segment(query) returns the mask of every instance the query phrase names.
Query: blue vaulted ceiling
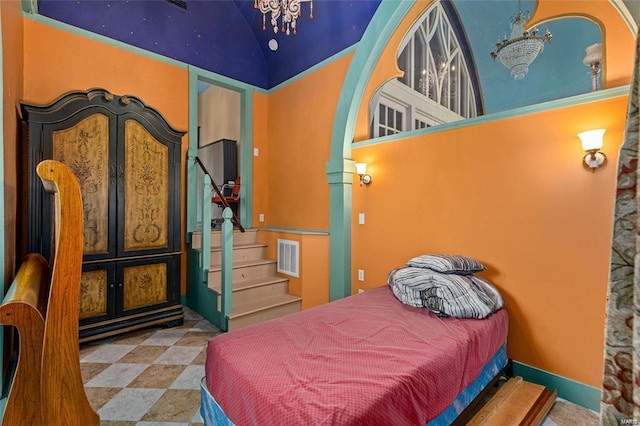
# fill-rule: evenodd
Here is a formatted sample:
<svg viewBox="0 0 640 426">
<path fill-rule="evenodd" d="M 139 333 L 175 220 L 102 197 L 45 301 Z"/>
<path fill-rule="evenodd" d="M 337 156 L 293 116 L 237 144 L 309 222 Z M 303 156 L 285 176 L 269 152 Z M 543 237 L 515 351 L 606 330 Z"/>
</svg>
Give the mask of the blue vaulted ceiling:
<svg viewBox="0 0 640 426">
<path fill-rule="evenodd" d="M 379 5 L 381 0 L 313 0 L 313 20 L 309 16 L 309 2 L 302 3 L 302 15 L 298 21 L 298 35 L 275 34 L 267 21 L 267 29 L 262 31 L 262 14 L 253 7 L 255 0 L 186 0 L 187 9 L 183 9 L 165 0 L 38 0 L 38 13 L 53 19 L 259 87 L 269 89 L 358 42 Z M 452 0 L 468 39 L 477 67 L 486 113 L 498 111 L 591 91 L 591 82 L 582 61 L 586 47 L 601 40 L 600 30 L 593 22 L 580 18 L 569 18 L 545 23 L 554 35 L 553 41 L 530 67 L 530 71 L 524 80 L 516 81 L 510 78 L 508 69 L 490 59 L 489 52 L 495 45 L 496 38 L 509 33 L 510 18 L 516 12 L 518 3 L 514 0 Z M 640 2 L 636 0 L 615 0 L 618 7 L 630 12 L 635 23 L 640 13 Z M 535 10 L 535 0 L 522 0 L 523 10 Z M 269 50 L 270 39 L 275 39 L 280 47 L 275 51 Z"/>
<path fill-rule="evenodd" d="M 317 0 L 313 1 L 314 19 L 309 19 L 309 3 L 302 3 L 302 15 L 298 22 L 299 30 L 297 35 L 274 34 L 267 21 L 267 29 L 262 31 L 262 15 L 255 9 L 253 0 L 186 0 L 186 10 L 161 0 L 39 0 L 38 9 L 40 14 L 92 32 L 99 34 L 238 80 L 264 88 L 271 88 L 359 41 L 367 25 L 379 4 L 380 0 L 355 0 L 351 1 Z M 268 41 L 273 38 L 277 40 L 279 47 L 275 52 L 268 49 Z"/>
</svg>

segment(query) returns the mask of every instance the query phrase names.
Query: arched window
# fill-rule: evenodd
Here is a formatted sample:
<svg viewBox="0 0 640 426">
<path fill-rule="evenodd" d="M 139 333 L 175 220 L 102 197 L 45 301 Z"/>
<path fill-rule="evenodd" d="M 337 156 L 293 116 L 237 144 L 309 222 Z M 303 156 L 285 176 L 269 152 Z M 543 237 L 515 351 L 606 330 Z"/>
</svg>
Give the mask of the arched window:
<svg viewBox="0 0 640 426">
<path fill-rule="evenodd" d="M 371 136 L 375 137 L 428 127 L 435 125 L 477 116 L 482 114 L 482 104 L 473 59 L 461 29 L 460 21 L 454 7 L 446 0 L 436 2 L 424 12 L 422 16 L 406 35 L 400 46 L 398 58 L 398 67 L 404 72 L 404 76 L 386 83 L 374 96 L 371 103 Z"/>
</svg>

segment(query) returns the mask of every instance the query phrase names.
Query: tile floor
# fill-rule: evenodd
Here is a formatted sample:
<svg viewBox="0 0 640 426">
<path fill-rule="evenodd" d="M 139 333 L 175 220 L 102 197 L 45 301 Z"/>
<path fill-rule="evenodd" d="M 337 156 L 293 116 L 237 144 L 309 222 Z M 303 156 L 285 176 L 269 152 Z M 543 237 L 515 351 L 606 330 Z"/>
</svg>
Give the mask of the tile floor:
<svg viewBox="0 0 640 426">
<path fill-rule="evenodd" d="M 204 375 L 205 347 L 208 340 L 221 331 L 189 309 L 185 309 L 185 320 L 183 326 L 169 329 L 157 328 L 133 332 L 121 336 L 84 344 L 80 348 L 81 369 L 87 397 L 100 416 L 102 425 L 174 426 L 203 425 L 199 412 L 200 404 L 200 381 Z"/>
<path fill-rule="evenodd" d="M 100 416 L 102 426 L 177 426 L 202 425 L 203 421 L 199 414 L 200 402 L 200 382 L 204 374 L 205 352 L 206 342 L 212 337 L 219 334 L 220 330 L 186 307 L 184 326 L 169 329 L 157 328 L 133 332 L 121 336 L 84 344 L 80 348 L 81 369 L 87 397 Z M 566 401 L 558 399 L 541 426 L 598 425 L 598 414 Z"/>
</svg>

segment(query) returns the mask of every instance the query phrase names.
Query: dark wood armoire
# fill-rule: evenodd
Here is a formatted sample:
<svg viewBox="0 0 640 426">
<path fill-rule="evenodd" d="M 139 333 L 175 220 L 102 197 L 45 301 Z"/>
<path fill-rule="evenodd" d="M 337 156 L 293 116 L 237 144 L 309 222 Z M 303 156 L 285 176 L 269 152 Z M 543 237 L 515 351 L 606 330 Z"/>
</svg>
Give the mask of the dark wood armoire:
<svg viewBox="0 0 640 426">
<path fill-rule="evenodd" d="M 67 165 L 78 178 L 83 199 L 84 231 L 83 269 L 80 294 L 80 341 L 86 341 L 156 324 L 179 325 L 184 320 L 180 302 L 181 252 L 181 139 L 185 132 L 173 129 L 159 112 L 132 96 L 117 96 L 103 89 L 67 93 L 49 105 L 21 104 L 25 145 L 23 182 L 26 193 L 21 201 L 24 221 L 22 236 L 26 244 L 24 252 L 37 252 L 49 259 L 55 239 L 50 195 L 44 191 L 35 171 L 38 163 L 45 159 L 54 159 Z"/>
</svg>

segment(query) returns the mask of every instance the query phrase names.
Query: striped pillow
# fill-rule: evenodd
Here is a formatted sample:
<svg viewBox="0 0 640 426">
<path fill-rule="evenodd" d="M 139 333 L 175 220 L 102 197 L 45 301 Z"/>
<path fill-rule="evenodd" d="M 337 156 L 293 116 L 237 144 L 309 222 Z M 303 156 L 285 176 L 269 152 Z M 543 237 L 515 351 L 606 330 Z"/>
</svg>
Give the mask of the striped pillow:
<svg viewBox="0 0 640 426">
<path fill-rule="evenodd" d="M 467 275 L 483 271 L 487 268 L 484 265 L 474 259 L 460 255 L 433 254 L 431 255 L 424 255 L 415 257 L 407 262 L 407 266 L 428 269 L 442 273 L 449 273 L 454 274 Z"/>
</svg>

